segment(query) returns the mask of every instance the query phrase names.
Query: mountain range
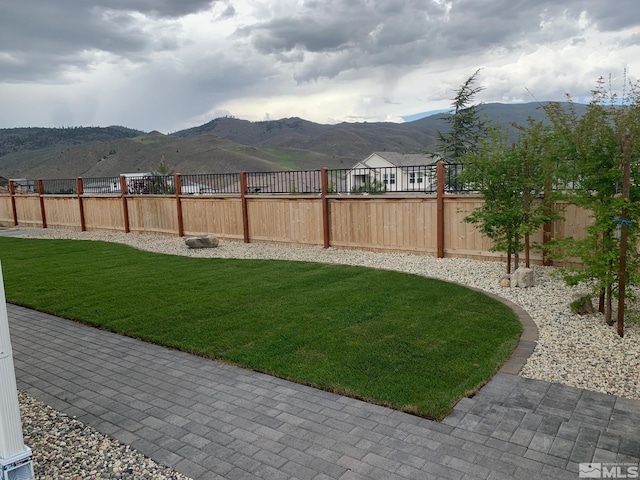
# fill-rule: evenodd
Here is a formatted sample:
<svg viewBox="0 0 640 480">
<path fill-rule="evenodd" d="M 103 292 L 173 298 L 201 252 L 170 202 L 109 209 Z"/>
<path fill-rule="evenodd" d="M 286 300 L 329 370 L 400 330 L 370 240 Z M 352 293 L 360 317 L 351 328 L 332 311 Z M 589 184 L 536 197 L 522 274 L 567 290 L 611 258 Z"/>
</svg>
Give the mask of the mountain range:
<svg viewBox="0 0 640 480">
<path fill-rule="evenodd" d="M 389 122 L 320 124 L 297 118 L 252 122 L 231 117 L 217 118 L 202 125 L 166 135 L 156 131 L 144 132 L 120 126 L 99 127 L 45 128 L 36 127 L 0 129 L 0 176 L 7 178 L 41 178 L 45 179 L 82 177 L 89 178 L 116 176 L 122 173 L 148 172 L 156 170 L 163 158 L 172 170 L 183 174 L 206 173 L 231 173 L 241 171 L 313 170 L 321 168 L 348 168 L 374 151 L 390 151 L 405 153 L 433 152 L 437 150 L 437 131 L 447 132 L 446 114 L 436 114 L 412 122 L 396 123 Z M 510 128 L 512 124 L 525 125 L 527 118 L 544 119 L 545 115 L 539 103 L 515 104 L 492 103 L 480 105 L 481 111 L 493 124 Z"/>
</svg>

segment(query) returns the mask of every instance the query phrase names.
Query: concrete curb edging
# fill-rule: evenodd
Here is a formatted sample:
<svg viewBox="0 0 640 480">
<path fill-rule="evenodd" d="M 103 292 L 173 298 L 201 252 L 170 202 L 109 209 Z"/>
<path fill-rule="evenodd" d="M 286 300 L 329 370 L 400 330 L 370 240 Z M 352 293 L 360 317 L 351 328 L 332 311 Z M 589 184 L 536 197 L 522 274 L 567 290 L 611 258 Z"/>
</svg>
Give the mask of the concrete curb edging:
<svg viewBox="0 0 640 480">
<path fill-rule="evenodd" d="M 508 360 L 503 364 L 499 370 L 500 373 L 518 375 L 535 349 L 539 338 L 537 326 L 527 312 L 520 306 L 496 294 L 491 293 L 471 287 L 466 287 L 484 294 L 502 303 L 511 309 L 517 316 L 522 326 L 523 330 L 517 346 Z"/>
</svg>

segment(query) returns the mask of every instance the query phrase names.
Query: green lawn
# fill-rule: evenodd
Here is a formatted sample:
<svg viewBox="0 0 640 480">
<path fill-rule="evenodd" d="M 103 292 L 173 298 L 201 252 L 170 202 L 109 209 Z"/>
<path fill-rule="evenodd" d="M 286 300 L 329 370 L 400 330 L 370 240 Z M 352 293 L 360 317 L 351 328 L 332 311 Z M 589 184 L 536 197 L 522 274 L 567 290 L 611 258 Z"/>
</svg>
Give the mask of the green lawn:
<svg viewBox="0 0 640 480">
<path fill-rule="evenodd" d="M 357 267 L 298 262 L 250 260 L 199 259 L 142 252 L 123 245 L 86 241 L 24 239 L 0 237 L 0 255 L 8 301 L 152 342 L 219 359 L 325 389 L 354 396 L 435 419 L 444 418 L 456 401 L 488 380 L 515 347 L 522 328 L 513 312 L 502 304 L 482 294 L 457 285 L 408 274 Z"/>
</svg>

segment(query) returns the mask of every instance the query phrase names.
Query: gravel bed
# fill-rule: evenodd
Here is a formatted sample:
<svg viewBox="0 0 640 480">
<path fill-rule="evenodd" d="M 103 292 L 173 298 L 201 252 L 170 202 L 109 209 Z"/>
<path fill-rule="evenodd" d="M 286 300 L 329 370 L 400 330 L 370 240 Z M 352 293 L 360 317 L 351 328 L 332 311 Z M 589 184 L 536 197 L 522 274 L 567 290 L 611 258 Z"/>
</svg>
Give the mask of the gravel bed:
<svg viewBox="0 0 640 480">
<path fill-rule="evenodd" d="M 183 239 L 177 237 L 115 233 L 33 229 L 24 234 L 31 237 L 97 240 L 122 243 L 144 250 L 168 254 L 196 257 L 254 259 L 276 259 L 354 265 L 393 270 L 446 280 L 473 287 L 502 296 L 525 309 L 539 328 L 539 339 L 537 347 L 520 374 L 525 377 L 538 379 L 620 396 L 640 400 L 640 382 L 637 375 L 640 370 L 640 325 L 632 323 L 625 324 L 625 338 L 619 338 L 614 327 L 607 326 L 600 314 L 581 316 L 572 313 L 569 307 L 572 294 L 585 288 L 567 287 L 552 267 L 533 266 L 535 285 L 531 288 L 506 288 L 498 285 L 506 266 L 501 262 L 487 262 L 464 259 L 439 259 L 432 257 L 408 254 L 380 253 L 329 248 L 234 242 L 221 240 L 218 248 L 194 250 L 186 248 Z M 159 474 L 153 478 L 182 478 L 173 473 Z M 134 475 L 130 478 L 152 478 Z M 129 449 L 126 454 L 137 454 Z M 126 478 L 116 476 L 107 478 Z"/>
<path fill-rule="evenodd" d="M 35 478 L 39 480 L 99 479 L 122 480 L 126 479 L 159 480 L 190 480 L 186 476 L 159 465 L 130 447 L 108 437 L 72 418 L 36 400 L 24 392 L 20 392 L 19 400 L 25 446 L 31 447 Z"/>
</svg>

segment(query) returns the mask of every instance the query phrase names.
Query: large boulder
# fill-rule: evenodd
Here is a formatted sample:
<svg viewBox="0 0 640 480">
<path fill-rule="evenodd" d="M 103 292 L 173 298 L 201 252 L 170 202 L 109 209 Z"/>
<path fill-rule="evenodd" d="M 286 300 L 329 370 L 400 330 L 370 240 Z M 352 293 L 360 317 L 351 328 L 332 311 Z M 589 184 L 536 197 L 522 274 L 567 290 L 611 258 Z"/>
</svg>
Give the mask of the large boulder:
<svg viewBox="0 0 640 480">
<path fill-rule="evenodd" d="M 219 239 L 208 235 L 203 235 L 201 236 L 189 237 L 185 239 L 185 243 L 187 247 L 191 249 L 212 248 L 218 247 L 219 243 Z"/>
<path fill-rule="evenodd" d="M 579 292 L 574 294 L 573 293 L 571 304 L 570 302 L 570 307 L 573 312 L 580 315 L 586 315 L 593 314 L 595 311 L 591 300 L 591 296 L 589 292 Z"/>
<path fill-rule="evenodd" d="M 511 287 L 531 288 L 534 284 L 534 279 L 533 270 L 529 268 L 523 267 L 519 267 L 513 272 L 511 280 Z"/>
</svg>

